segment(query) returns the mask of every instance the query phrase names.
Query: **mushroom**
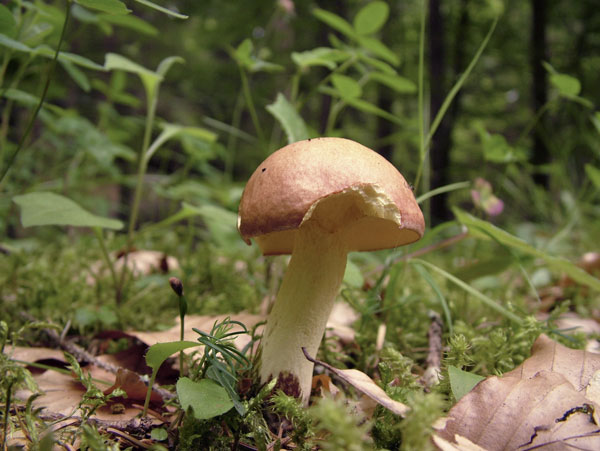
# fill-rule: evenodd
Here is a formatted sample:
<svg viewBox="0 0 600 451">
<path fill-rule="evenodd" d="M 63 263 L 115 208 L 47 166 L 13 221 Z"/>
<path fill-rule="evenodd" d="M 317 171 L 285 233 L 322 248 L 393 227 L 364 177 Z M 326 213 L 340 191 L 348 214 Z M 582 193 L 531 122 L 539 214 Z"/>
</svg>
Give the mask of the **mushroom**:
<svg viewBox="0 0 600 451">
<path fill-rule="evenodd" d="M 369 251 L 396 247 L 420 240 L 424 230 L 424 220 L 411 188 L 395 167 L 379 154 L 356 142 L 339 138 L 317 138 L 293 143 L 271 154 L 252 174 L 243 192 L 239 207 L 238 230 L 248 245 L 253 237 L 264 255 L 291 254 L 291 259 L 266 324 L 261 343 L 260 379 L 264 383 L 277 376 L 279 387 L 288 394 L 301 398 L 307 405 L 310 394 L 313 366 L 304 356 L 302 347 L 313 357 L 319 348 L 331 310 L 343 279 L 348 252 Z"/>
</svg>

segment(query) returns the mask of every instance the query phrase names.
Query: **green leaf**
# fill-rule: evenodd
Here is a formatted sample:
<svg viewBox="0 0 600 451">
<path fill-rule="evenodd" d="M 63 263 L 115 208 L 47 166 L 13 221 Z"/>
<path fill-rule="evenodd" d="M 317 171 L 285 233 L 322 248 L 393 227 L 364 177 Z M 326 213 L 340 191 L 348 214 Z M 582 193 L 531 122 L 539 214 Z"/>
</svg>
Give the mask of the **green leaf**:
<svg viewBox="0 0 600 451">
<path fill-rule="evenodd" d="M 590 164 L 586 164 L 585 166 L 585 170 L 586 174 L 590 180 L 597 189 L 600 189 L 600 169 L 599 169 L 595 167 Z"/>
<path fill-rule="evenodd" d="M 97 18 L 100 22 L 104 22 L 109 24 L 131 29 L 132 30 L 148 35 L 154 36 L 158 34 L 158 29 L 152 25 L 136 16 L 131 14 L 126 15 L 97 14 Z"/>
<path fill-rule="evenodd" d="M 186 411 L 191 407 L 194 413 L 194 417 L 199 420 L 212 418 L 223 414 L 230 410 L 234 405 L 227 391 L 220 385 L 210 379 L 203 379 L 197 382 L 193 381 L 187 377 L 183 377 L 178 380 L 176 387 L 177 392 L 182 408 Z"/>
<path fill-rule="evenodd" d="M 383 73 L 391 75 L 397 75 L 396 70 L 392 66 L 387 63 L 380 60 L 367 55 L 365 52 L 358 52 L 357 55 L 359 59 L 371 66 L 377 70 Z"/>
<path fill-rule="evenodd" d="M 137 74 L 142 81 L 145 87 L 147 95 L 149 98 L 154 95 L 155 91 L 159 84 L 164 78 L 160 75 L 134 62 L 123 56 L 109 52 L 105 57 L 105 61 L 104 68 L 107 70 L 121 70 Z"/>
<path fill-rule="evenodd" d="M 185 349 L 202 345 L 198 342 L 186 341 L 173 341 L 175 342 L 157 343 L 151 346 L 148 350 L 145 357 L 146 363 L 154 371 L 158 371 L 163 362 L 172 355 Z"/>
<path fill-rule="evenodd" d="M 595 128 L 598 133 L 600 133 L 600 112 L 596 111 L 594 115 L 590 115 L 590 119 Z"/>
<path fill-rule="evenodd" d="M 377 72 L 373 72 L 369 74 L 370 79 L 374 80 L 389 87 L 397 92 L 402 93 L 414 93 L 417 91 L 417 87 L 415 83 L 408 79 L 404 77 L 398 75 L 386 73 Z"/>
<path fill-rule="evenodd" d="M 240 66 L 251 72 L 257 72 L 261 71 L 270 72 L 275 72 L 283 70 L 283 66 L 262 60 L 252 55 L 254 48 L 252 41 L 249 39 L 245 39 L 236 49 L 231 52 L 232 56 Z"/>
<path fill-rule="evenodd" d="M 31 52 L 32 50 L 30 47 L 4 34 L 0 34 L 0 45 L 7 47 L 13 50 L 24 52 Z"/>
<path fill-rule="evenodd" d="M 358 39 L 359 44 L 365 49 L 369 51 L 373 54 L 383 59 L 388 62 L 394 66 L 398 66 L 400 62 L 399 57 L 391 50 L 387 46 L 377 39 L 369 36 L 360 36 Z"/>
<path fill-rule="evenodd" d="M 78 4 L 87 8 L 100 11 L 111 14 L 117 14 L 121 15 L 128 14 L 130 11 L 125 4 L 118 0 L 73 0 Z"/>
<path fill-rule="evenodd" d="M 15 101 L 21 104 L 34 107 L 39 104 L 40 98 L 31 94 L 27 92 L 12 88 L 8 88 L 2 93 L 4 97 Z M 44 101 L 43 108 L 51 111 L 56 114 L 64 114 L 65 110 L 60 107 Z"/>
<path fill-rule="evenodd" d="M 567 97 L 571 97 L 576 96 L 580 93 L 581 89 L 581 85 L 578 79 L 569 75 L 565 74 L 558 73 L 550 74 L 550 81 L 554 87 L 556 87 L 561 95 Z"/>
<path fill-rule="evenodd" d="M 364 278 L 358 266 L 349 259 L 348 259 L 343 279 L 343 282 L 347 285 L 351 287 L 359 288 L 364 285 Z"/>
<path fill-rule="evenodd" d="M 356 39 L 357 36 L 355 31 L 351 24 L 341 17 L 335 14 L 325 10 L 317 8 L 313 11 L 313 15 L 318 19 L 336 30 L 349 37 Z"/>
<path fill-rule="evenodd" d="M 172 11 L 148 0 L 135 0 L 136 2 L 153 9 L 173 17 L 181 19 L 187 19 L 188 17 L 189 16 L 173 11 Z"/>
<path fill-rule="evenodd" d="M 164 428 L 158 427 L 151 430 L 151 439 L 157 441 L 162 441 L 167 440 L 168 436 L 168 431 Z"/>
<path fill-rule="evenodd" d="M 16 34 L 16 22 L 10 10 L 4 5 L 0 4 L 0 31 L 1 29 L 3 34 L 10 38 L 14 37 Z"/>
<path fill-rule="evenodd" d="M 97 227 L 117 230 L 123 227 L 122 221 L 97 216 L 89 212 L 81 207 L 73 201 L 63 196 L 49 192 L 34 192 L 13 197 L 13 201 L 21 207 L 21 220 L 23 227 L 27 227 L 45 225 L 64 225 L 80 227 Z"/>
<path fill-rule="evenodd" d="M 362 88 L 359 83 L 350 77 L 345 75 L 337 74 L 332 74 L 331 78 L 333 86 L 334 86 L 340 97 L 346 100 L 360 97 L 362 93 Z"/>
<path fill-rule="evenodd" d="M 336 68 L 338 62 L 346 60 L 349 56 L 348 53 L 340 50 L 327 47 L 319 47 L 314 49 L 302 52 L 292 52 L 291 57 L 295 64 L 302 68 L 302 69 L 313 66 L 324 66 L 331 70 Z"/>
<path fill-rule="evenodd" d="M 355 31 L 362 35 L 372 34 L 380 30 L 387 20 L 389 15 L 389 8 L 388 4 L 382 1 L 376 1 L 369 3 L 360 10 L 356 15 L 353 22 Z"/>
<path fill-rule="evenodd" d="M 282 127 L 285 131 L 288 139 L 288 143 L 291 143 L 307 139 L 310 137 L 305 123 L 294 107 L 286 98 L 283 94 L 279 93 L 278 94 L 275 102 L 267 106 L 266 108 L 279 122 Z"/>
<path fill-rule="evenodd" d="M 83 67 L 90 69 L 104 71 L 105 69 L 104 67 L 85 57 L 73 53 L 60 51 L 57 59 L 61 62 L 65 61 L 76 64 Z M 33 53 L 43 56 L 47 58 L 53 59 L 56 51 L 50 47 L 46 45 L 42 45 L 32 49 Z"/>
<path fill-rule="evenodd" d="M 550 255 L 535 248 L 519 238 L 501 229 L 486 221 L 477 218 L 457 208 L 453 208 L 453 212 L 459 221 L 469 228 L 469 232 L 480 239 L 492 239 L 501 244 L 535 257 L 543 259 L 547 265 L 555 270 L 563 272 L 576 282 L 600 291 L 600 279 L 594 277 L 574 264 L 563 258 Z"/>
<path fill-rule="evenodd" d="M 78 68 L 70 62 L 62 60 L 64 61 L 59 61 L 61 65 L 69 75 L 79 86 L 83 91 L 88 92 L 92 89 L 89 81 L 85 74 Z"/>
<path fill-rule="evenodd" d="M 503 164 L 524 161 L 528 158 L 527 151 L 523 148 L 511 146 L 503 135 L 489 133 L 483 126 L 477 126 L 483 149 L 483 155 L 486 161 Z"/>
<path fill-rule="evenodd" d="M 460 400 L 463 396 L 472 390 L 480 381 L 485 379 L 484 377 L 476 374 L 464 371 L 454 366 L 449 366 L 448 369 L 449 378 L 451 389 L 456 401 Z"/>
<path fill-rule="evenodd" d="M 165 77 L 168 72 L 172 66 L 176 63 L 183 63 L 186 61 L 182 57 L 176 56 L 171 56 L 162 60 L 157 68 L 156 73 L 163 77 Z"/>
<path fill-rule="evenodd" d="M 344 99 L 349 105 L 357 109 L 370 114 L 374 114 L 392 122 L 397 124 L 401 124 L 401 120 L 397 117 L 382 109 L 362 99 L 352 98 Z"/>
</svg>

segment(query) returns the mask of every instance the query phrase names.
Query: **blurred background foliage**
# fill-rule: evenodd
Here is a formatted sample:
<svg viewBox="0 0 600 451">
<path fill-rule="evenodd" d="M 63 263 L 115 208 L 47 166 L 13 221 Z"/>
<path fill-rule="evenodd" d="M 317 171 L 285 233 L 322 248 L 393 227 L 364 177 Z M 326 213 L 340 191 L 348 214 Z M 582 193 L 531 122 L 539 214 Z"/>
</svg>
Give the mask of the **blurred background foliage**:
<svg viewBox="0 0 600 451">
<path fill-rule="evenodd" d="M 258 0 L 252 2 L 171 0 L 160 5 L 188 19 L 147 7 L 140 1 L 123 2 L 132 12 L 114 14 L 115 1 L 104 11 L 97 0 L 57 1 L 8 0 L 0 8 L 0 96 L 2 120 L 0 139 L 3 168 L 8 167 L 44 86 L 61 33 L 67 7 L 71 9 L 59 60 L 52 76 L 44 106 L 6 176 L 0 181 L 0 228 L 6 253 L 30 245 L 27 237 L 72 244 L 73 230 L 64 238 L 52 228 L 23 229 L 13 197 L 31 191 L 51 191 L 64 194 L 95 214 L 128 220 L 131 212 L 147 111 L 145 87 L 135 70 L 107 69 L 106 54 L 118 54 L 152 72 L 168 56 L 182 57 L 161 79 L 152 138 L 178 127 L 152 155 L 144 181 L 136 248 L 157 248 L 182 257 L 185 274 L 195 274 L 190 251 L 200 249 L 201 260 L 214 263 L 213 253 L 245 258 L 257 251 L 242 244 L 235 231 L 235 214 L 244 183 L 262 159 L 287 143 L 290 137 L 341 136 L 361 142 L 389 158 L 415 187 L 416 197 L 453 183 L 465 182 L 447 193 L 430 197 L 421 203 L 431 226 L 453 219 L 452 208 L 458 206 L 495 223 L 543 249 L 573 259 L 597 246 L 600 178 L 600 84 L 600 13 L 594 0 L 570 1 L 412 0 L 390 2 Z M 420 153 L 418 80 L 421 12 L 426 8 L 423 117 L 426 133 L 448 94 L 474 57 L 498 16 L 498 22 L 477 64 L 447 110 L 425 154 Z M 113 252 L 129 244 L 122 234 L 109 232 L 109 248 Z M 224 260 L 215 274 L 227 273 L 234 260 Z M 451 226 L 431 236 L 443 237 Z M 212 284 L 221 291 L 226 283 Z M 241 300 L 237 309 L 249 306 Z"/>
</svg>

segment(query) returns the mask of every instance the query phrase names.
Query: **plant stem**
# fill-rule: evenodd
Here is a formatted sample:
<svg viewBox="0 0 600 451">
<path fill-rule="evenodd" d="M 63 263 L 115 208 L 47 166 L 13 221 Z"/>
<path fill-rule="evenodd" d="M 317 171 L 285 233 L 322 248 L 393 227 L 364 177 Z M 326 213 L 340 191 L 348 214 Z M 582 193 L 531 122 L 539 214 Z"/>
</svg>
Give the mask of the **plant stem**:
<svg viewBox="0 0 600 451">
<path fill-rule="evenodd" d="M 261 126 L 259 120 L 254 104 L 250 90 L 249 85 L 248 78 L 244 69 L 240 66 L 240 72 L 244 97 L 249 110 L 253 124 L 256 130 L 260 142 L 264 144 L 265 142 L 264 134 Z"/>
<path fill-rule="evenodd" d="M 9 417 L 11 400 L 12 390 L 12 383 L 7 386 L 5 408 L 3 422 L 2 450 L 7 449 L 6 445 L 8 430 Z"/>
<path fill-rule="evenodd" d="M 115 289 L 115 294 L 117 295 L 119 288 L 118 279 L 114 265 L 110 258 L 109 254 L 107 250 L 106 245 L 102 231 L 99 227 L 94 227 L 93 229 L 96 236 L 99 242 L 99 243 L 103 257 L 109 269 L 111 276 L 112 281 Z"/>
<path fill-rule="evenodd" d="M 43 104 L 49 88 L 52 77 L 60 51 L 66 32 L 67 25 L 69 20 L 71 8 L 71 0 L 66 0 L 66 9 L 65 18 L 57 47 L 49 68 L 47 77 L 45 82 L 40 100 L 31 117 L 25 131 L 22 136 L 16 148 L 9 157 L 7 162 L 4 164 L 0 173 L 0 183 L 2 181 L 8 172 L 25 141 L 32 129 L 36 118 Z"/>
<path fill-rule="evenodd" d="M 124 258 L 123 265 L 116 295 L 116 303 L 120 305 L 127 270 L 128 254 L 133 244 L 135 228 L 137 222 L 143 189 L 143 184 L 148 162 L 146 155 L 149 148 L 156 111 L 158 95 L 158 87 L 153 92 L 147 92 L 147 112 L 143 140 L 142 145 L 138 154 L 138 166 L 136 184 L 134 195 L 134 199 L 129 222 L 125 253 Z"/>
</svg>

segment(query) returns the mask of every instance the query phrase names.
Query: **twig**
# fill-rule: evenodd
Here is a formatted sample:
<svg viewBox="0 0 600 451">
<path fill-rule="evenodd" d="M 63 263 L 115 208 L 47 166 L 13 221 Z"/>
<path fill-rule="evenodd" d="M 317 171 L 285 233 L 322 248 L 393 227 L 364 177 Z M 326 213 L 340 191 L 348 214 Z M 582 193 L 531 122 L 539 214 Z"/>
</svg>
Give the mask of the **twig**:
<svg viewBox="0 0 600 451">
<path fill-rule="evenodd" d="M 87 362 L 105 370 L 113 374 L 117 374 L 118 370 L 122 368 L 103 361 L 91 354 L 81 347 L 74 343 L 66 340 L 62 340 L 59 334 L 56 330 L 49 328 L 43 328 L 42 330 L 62 349 L 70 353 L 79 361 Z M 176 396 L 169 391 L 162 388 L 156 384 L 153 387 L 153 391 L 161 395 L 164 400 L 172 399 Z M 25 312 L 21 312 L 21 316 L 28 321 L 37 321 L 36 318 Z"/>
<path fill-rule="evenodd" d="M 441 368 L 442 348 L 442 340 L 443 324 L 441 316 L 436 312 L 431 311 L 429 314 L 431 322 L 428 332 L 429 351 L 426 360 L 427 367 L 423 377 L 424 382 L 427 387 L 435 386 L 439 381 Z"/>
</svg>

